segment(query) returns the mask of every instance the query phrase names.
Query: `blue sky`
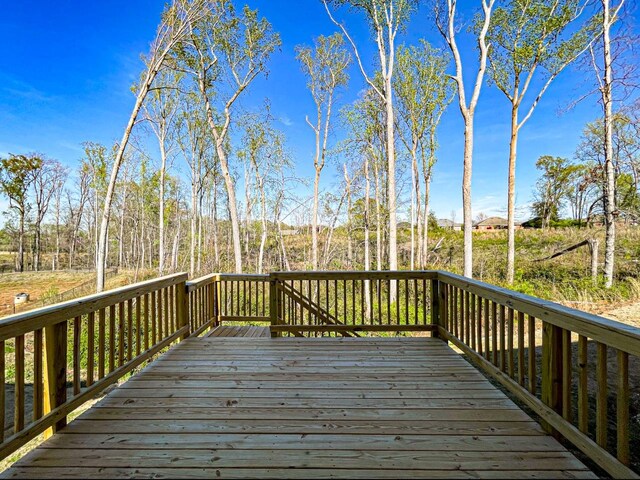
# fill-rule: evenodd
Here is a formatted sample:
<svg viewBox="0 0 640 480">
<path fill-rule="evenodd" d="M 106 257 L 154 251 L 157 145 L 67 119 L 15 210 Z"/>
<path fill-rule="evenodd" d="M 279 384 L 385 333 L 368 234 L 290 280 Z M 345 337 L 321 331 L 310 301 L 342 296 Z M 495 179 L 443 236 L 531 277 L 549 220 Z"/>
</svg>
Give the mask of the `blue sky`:
<svg viewBox="0 0 640 480">
<path fill-rule="evenodd" d="M 21 2 L 7 2 L 0 17 L 0 28 L 5 40 L 0 43 L 0 157 L 9 153 L 40 152 L 74 167 L 82 156 L 81 143 L 88 140 L 109 145 L 120 138 L 134 100 L 129 88 L 142 68 L 140 58 L 153 38 L 164 0 L 114 0 L 94 2 L 63 0 L 56 2 L 34 0 Z M 259 10 L 282 36 L 282 50 L 272 57 L 269 78 L 258 81 L 243 102 L 244 108 L 257 108 L 267 96 L 287 138 L 299 175 L 312 177 L 313 134 L 304 121 L 305 114 L 313 114 L 313 104 L 303 75 L 295 59 L 295 45 L 310 44 L 315 36 L 336 31 L 319 0 L 250 0 L 248 5 Z M 566 106 L 589 89 L 584 80 L 585 73 L 567 70 L 552 86 L 529 122 L 521 131 L 517 173 L 517 204 L 523 207 L 522 219 L 526 215 L 536 177 L 535 162 L 540 155 L 572 156 L 585 123 L 599 117 L 598 108 L 593 97 L 565 114 Z M 510 105 L 500 92 L 485 84 L 477 111 L 473 179 L 473 213 L 500 214 L 506 210 L 506 175 Z M 439 133 L 440 149 L 432 186 L 432 206 L 439 216 L 450 218 L 453 211 L 461 220 L 462 122 L 455 101 L 445 115 Z M 359 17 L 340 10 L 336 15 L 344 20 L 360 48 L 364 62 L 372 65 L 375 52 L 365 25 Z M 438 46 L 442 43 L 425 11 L 418 11 L 403 39 L 411 44 L 422 36 Z M 341 94 L 340 103 L 354 101 L 364 84 L 358 70 L 353 67 L 349 89 Z M 475 48 L 463 38 L 460 45 L 470 78 L 475 74 Z M 338 179 L 338 167 L 329 165 L 323 174 L 325 189 Z M 333 139 L 342 138 L 337 130 Z"/>
</svg>

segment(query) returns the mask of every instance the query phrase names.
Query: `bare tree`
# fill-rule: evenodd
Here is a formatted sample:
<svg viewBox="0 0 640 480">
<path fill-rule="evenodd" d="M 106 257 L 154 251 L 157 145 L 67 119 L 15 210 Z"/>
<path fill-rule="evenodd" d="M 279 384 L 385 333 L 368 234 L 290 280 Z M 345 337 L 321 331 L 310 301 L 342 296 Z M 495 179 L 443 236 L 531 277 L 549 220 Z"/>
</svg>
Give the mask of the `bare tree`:
<svg viewBox="0 0 640 480">
<path fill-rule="evenodd" d="M 437 140 L 436 131 L 443 113 L 453 99 L 453 85 L 451 79 L 444 74 L 449 60 L 442 51 L 433 48 L 423 39 L 418 47 L 400 47 L 397 53 L 397 75 L 394 82 L 398 107 L 398 116 L 401 122 L 400 137 L 411 157 L 412 166 L 411 243 L 411 268 L 414 268 L 416 253 L 420 268 L 425 268 L 428 240 L 429 193 L 433 167 L 436 161 Z M 418 249 L 415 249 L 414 220 L 417 224 Z M 424 188 L 424 200 L 422 200 L 420 176 L 421 169 Z"/>
<path fill-rule="evenodd" d="M 214 162 L 215 158 L 213 154 L 213 142 L 207 125 L 206 114 L 201 105 L 197 103 L 195 95 L 188 95 L 182 100 L 179 121 L 179 130 L 176 139 L 183 156 L 189 167 L 189 175 L 191 186 L 190 237 L 189 260 L 189 272 L 193 277 L 197 271 L 198 245 L 200 241 L 199 228 L 201 213 L 201 202 L 207 178 L 212 173 L 216 166 Z"/>
<path fill-rule="evenodd" d="M 473 274 L 473 245 L 472 230 L 473 224 L 471 194 L 472 165 L 473 155 L 474 127 L 474 117 L 486 69 L 489 47 L 487 40 L 487 33 L 490 25 L 492 9 L 496 0 L 481 0 L 482 12 L 481 25 L 477 38 L 477 42 L 479 53 L 479 62 L 471 97 L 468 103 L 466 93 L 462 59 L 458 47 L 456 37 L 458 30 L 456 19 L 457 0 L 446 0 L 444 7 L 439 0 L 436 4 L 436 23 L 437 27 L 450 49 L 454 58 L 455 70 L 454 78 L 457 88 L 459 108 L 464 122 L 464 142 L 462 196 L 463 211 L 464 247 L 464 262 L 463 271 L 464 275 L 471 278 Z"/>
<path fill-rule="evenodd" d="M 216 150 L 227 192 L 229 213 L 231 222 L 236 273 L 241 273 L 243 268 L 239 220 L 234 182 L 231 173 L 227 149 L 228 136 L 231 125 L 234 106 L 242 94 L 257 77 L 267 71 L 266 63 L 269 57 L 281 44 L 279 35 L 275 33 L 267 20 L 258 16 L 258 12 L 245 7 L 241 15 L 237 15 L 231 2 L 223 1 L 199 22 L 192 22 L 191 26 L 189 47 L 180 52 L 180 68 L 193 76 L 197 84 L 204 103 L 207 119 L 215 144 Z M 216 112 L 214 102 L 221 98 L 220 112 Z"/>
<path fill-rule="evenodd" d="M 84 211 L 90 196 L 91 176 L 89 169 L 83 161 L 78 171 L 78 179 L 76 185 L 77 198 L 73 199 L 71 192 L 67 191 L 67 200 L 69 212 L 69 219 L 71 223 L 69 253 L 68 265 L 71 269 L 74 264 L 78 241 L 79 237 L 79 233 L 84 216 Z"/>
<path fill-rule="evenodd" d="M 165 236 L 165 199 L 167 163 L 176 145 L 175 137 L 177 126 L 176 118 L 179 104 L 179 92 L 176 87 L 180 81 L 179 76 L 163 70 L 159 76 L 156 87 L 151 91 L 147 101 L 143 106 L 145 119 L 157 141 L 160 154 L 159 202 L 158 223 L 158 271 L 160 275 L 164 274 L 166 257 Z"/>
<path fill-rule="evenodd" d="M 603 58 L 602 70 L 594 60 L 594 64 L 601 94 L 604 117 L 604 148 L 605 160 L 604 167 L 605 173 L 604 208 L 605 230 L 605 240 L 604 271 L 606 288 L 611 288 L 613 284 L 613 277 L 615 258 L 616 217 L 617 213 L 615 193 L 616 185 L 615 181 L 616 177 L 613 160 L 613 124 L 614 120 L 613 107 L 613 95 L 612 91 L 613 81 L 613 65 L 611 51 L 611 28 L 624 4 L 624 0 L 619 0 L 617 5 L 612 5 L 610 0 L 601 0 L 602 6 L 602 36 Z"/>
<path fill-rule="evenodd" d="M 52 261 L 52 272 L 60 268 L 60 257 L 61 245 L 60 241 L 61 237 L 61 202 L 64 191 L 64 186 L 67 172 L 65 168 L 64 171 L 56 180 L 54 186 L 53 201 L 54 199 L 55 237 L 55 252 Z"/>
<path fill-rule="evenodd" d="M 351 45 L 360 70 L 369 87 L 384 101 L 385 114 L 387 166 L 388 174 L 387 181 L 389 246 L 388 251 L 390 270 L 397 270 L 397 219 L 396 174 L 395 128 L 393 92 L 392 86 L 395 62 L 396 40 L 399 31 L 406 26 L 416 6 L 416 1 L 412 0 L 335 0 L 336 5 L 348 4 L 362 11 L 373 32 L 378 52 L 379 61 L 378 70 L 380 81 L 376 81 L 375 77 L 367 73 L 360 56 L 357 46 L 343 24 L 335 20 L 327 4 L 327 0 L 323 0 L 327 13 L 334 24 L 339 27 Z M 393 281 L 390 294 L 391 301 L 395 301 L 396 285 Z"/>
<path fill-rule="evenodd" d="M 506 279 L 509 284 L 513 283 L 515 270 L 515 176 L 518 136 L 521 129 L 531 116 L 550 85 L 561 72 L 587 50 L 594 37 L 593 30 L 588 21 L 583 25 L 575 25 L 583 15 L 586 4 L 583 0 L 517 0 L 496 9 L 487 37 L 492 46 L 489 53 L 491 78 L 500 91 L 507 97 L 511 104 L 511 126 L 508 171 L 507 213 L 508 219 L 508 246 Z M 520 109 L 531 87 L 535 92 L 533 99 L 525 108 L 525 116 L 519 119 Z M 540 82 L 539 88 L 535 80 Z"/>
<path fill-rule="evenodd" d="M 158 73 L 165 68 L 169 55 L 185 38 L 189 33 L 190 26 L 204 15 L 206 2 L 202 0 L 174 0 L 172 4 L 167 7 L 164 12 L 149 54 L 145 60 L 146 68 L 141 81 L 137 86 L 136 100 L 123 135 L 117 149 L 107 190 L 104 201 L 104 206 L 100 226 L 96 267 L 96 288 L 99 293 L 104 289 L 108 234 L 111 211 L 118 175 L 133 128 L 137 120 L 138 115 Z"/>
<path fill-rule="evenodd" d="M 42 241 L 42 224 L 49 209 L 52 197 L 61 180 L 65 174 L 65 170 L 60 163 L 54 160 L 47 159 L 40 155 L 41 161 L 39 168 L 35 170 L 32 184 L 34 195 L 34 203 L 35 207 L 34 216 L 34 245 L 33 268 L 36 271 L 40 271 L 41 265 Z"/>
<path fill-rule="evenodd" d="M 306 121 L 313 131 L 315 136 L 315 146 L 314 167 L 315 171 L 312 222 L 312 269 L 317 271 L 319 263 L 318 235 L 319 187 L 321 172 L 325 165 L 332 112 L 336 91 L 339 87 L 344 86 L 348 83 L 348 76 L 347 72 L 350 62 L 350 57 L 344 47 L 344 40 L 342 34 L 336 33 L 328 37 L 320 36 L 316 39 L 314 49 L 307 47 L 296 47 L 297 57 L 308 80 L 308 86 L 316 107 L 316 116 L 315 123 L 310 122 L 308 115 Z"/>
<path fill-rule="evenodd" d="M 384 114 L 384 110 L 379 98 L 375 92 L 368 90 L 355 102 L 343 111 L 345 125 L 348 130 L 347 153 L 362 160 L 366 188 L 366 228 L 365 232 L 368 239 L 369 229 L 371 224 L 370 205 L 370 193 L 371 183 L 373 179 L 376 227 L 376 269 L 381 270 L 383 266 L 383 216 L 384 202 L 382 188 L 384 180 L 380 165 L 384 162 L 385 142 L 385 135 L 383 125 L 380 121 Z M 368 241 L 364 248 L 368 250 Z"/>
</svg>

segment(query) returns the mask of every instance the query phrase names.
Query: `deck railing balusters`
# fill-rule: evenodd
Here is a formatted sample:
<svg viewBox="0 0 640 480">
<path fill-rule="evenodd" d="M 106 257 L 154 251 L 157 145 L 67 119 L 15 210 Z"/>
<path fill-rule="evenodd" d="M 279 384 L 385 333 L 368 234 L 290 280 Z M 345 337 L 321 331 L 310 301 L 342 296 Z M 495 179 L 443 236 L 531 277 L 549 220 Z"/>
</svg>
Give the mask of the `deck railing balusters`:
<svg viewBox="0 0 640 480">
<path fill-rule="evenodd" d="M 0 343 L 3 352 L 7 341 L 12 341 L 14 347 L 12 367 L 15 387 L 13 397 L 13 436 L 5 438 L 4 431 L 7 408 L 4 388 L 0 388 L 0 406 L 3 410 L 0 426 L 0 453 L 5 457 L 43 432 L 48 436 L 65 426 L 67 415 L 139 365 L 148 360 L 179 337 L 188 336 L 189 326 L 176 330 L 177 321 L 184 322 L 187 316 L 186 310 L 178 315 L 175 300 L 186 291 L 186 274 L 178 274 L 138 284 L 7 317 L 0 322 Z M 141 325 L 142 300 L 146 317 L 150 293 L 152 300 L 152 314 L 162 315 L 164 308 L 165 329 L 148 345 L 146 325 Z M 30 354 L 24 347 L 33 340 L 33 368 L 26 372 L 25 356 Z M 4 386 L 7 379 L 7 364 L 3 355 L 0 364 L 0 386 Z M 25 401 L 26 379 L 32 380 L 33 384 L 30 404 Z M 145 349 L 142 349 L 142 336 L 145 336 Z"/>
<path fill-rule="evenodd" d="M 617 417 L 616 421 L 617 441 L 617 457 L 620 462 L 626 465 L 630 464 L 630 452 L 629 441 L 630 433 L 629 424 L 630 420 L 629 413 L 629 399 L 630 395 L 629 386 L 629 357 L 628 353 L 621 351 L 617 351 L 617 400 L 616 411 Z"/>
<path fill-rule="evenodd" d="M 607 383 L 608 379 L 607 364 L 607 345 L 597 342 L 596 376 L 597 382 L 596 411 L 596 440 L 599 446 L 603 448 L 607 448 L 608 432 L 608 387 Z"/>
<path fill-rule="evenodd" d="M 273 335 L 319 336 L 381 331 L 432 331 L 457 347 L 540 416 L 550 432 L 563 436 L 587 453 L 613 476 L 629 476 L 625 466 L 634 461 L 628 438 L 632 435 L 629 372 L 640 353 L 639 330 L 531 297 L 443 272 L 278 272 L 270 275 L 214 274 L 188 282 L 184 273 L 13 316 L 0 323 L 0 345 L 4 351 L 7 341 L 14 347 L 0 363 L 2 385 L 10 374 L 15 383 L 13 402 L 15 436 L 0 439 L 0 452 L 5 456 L 47 429 L 49 434 L 63 427 L 70 412 L 139 365 L 190 334 L 200 334 L 222 322 L 270 322 Z M 25 401 L 25 380 L 31 380 L 31 370 L 25 372 L 25 344 L 29 344 L 33 337 L 33 407 Z M 5 415 L 0 422 L 0 435 L 5 431 L 7 400 L 3 389 L 0 398 Z M 589 405 L 595 405 L 594 429 L 589 430 Z M 542 326 L 541 356 L 535 328 Z M 588 370 L 589 353 L 595 354 L 594 369 Z M 67 381 L 72 387 L 67 398 Z"/>
<path fill-rule="evenodd" d="M 629 368 L 631 355 L 636 362 L 640 356 L 640 330 L 544 301 L 440 271 L 439 278 L 444 290 L 453 292 L 446 304 L 452 311 L 447 317 L 445 338 L 452 342 L 481 367 L 537 413 L 548 430 L 557 436 L 564 436 L 603 467 L 614 477 L 628 477 L 634 474 L 625 467 L 633 462 L 629 441 L 631 435 Z M 469 328 L 473 329 L 474 315 L 474 295 L 478 297 L 478 338 L 469 337 Z M 593 340 L 595 364 L 595 371 L 588 371 L 589 339 Z M 589 430 L 589 405 L 595 405 L 595 429 Z M 617 357 L 617 375 L 609 379 L 612 358 Z M 615 390 L 608 384 L 615 378 L 617 382 Z M 610 348 L 615 349 L 615 355 L 606 355 Z M 542 354 L 537 354 L 541 338 Z M 577 388 L 572 373 L 576 372 Z M 467 294 L 471 299 L 467 309 Z M 543 373 L 539 378 L 537 368 Z M 615 393 L 616 401 L 611 401 Z M 577 407 L 574 413 L 574 401 Z"/>
</svg>

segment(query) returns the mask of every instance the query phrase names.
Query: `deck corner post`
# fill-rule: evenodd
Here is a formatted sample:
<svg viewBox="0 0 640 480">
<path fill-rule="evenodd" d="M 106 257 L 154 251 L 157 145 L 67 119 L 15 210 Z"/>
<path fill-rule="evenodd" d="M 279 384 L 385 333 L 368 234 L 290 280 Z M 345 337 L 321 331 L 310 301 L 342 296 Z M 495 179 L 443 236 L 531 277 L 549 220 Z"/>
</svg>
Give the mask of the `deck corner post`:
<svg viewBox="0 0 640 480">
<path fill-rule="evenodd" d="M 543 322 L 542 368 L 542 380 L 541 398 L 544 403 L 558 413 L 562 413 L 562 390 L 563 374 L 562 351 L 563 347 L 562 336 L 562 329 L 547 322 Z M 544 429 L 556 436 L 560 435 L 555 430 L 547 424 L 543 423 Z"/>
<path fill-rule="evenodd" d="M 436 330 L 433 331 L 432 336 L 436 338 L 440 336 L 437 328 L 441 326 L 440 296 L 440 283 L 438 277 L 431 279 L 430 311 L 431 319 L 431 324 L 435 326 Z"/>
<path fill-rule="evenodd" d="M 44 364 L 45 370 L 44 377 L 43 412 L 45 415 L 66 402 L 67 396 L 67 322 L 63 321 L 44 328 L 45 338 L 45 347 L 44 351 L 45 355 Z M 45 438 L 48 438 L 66 426 L 67 420 L 66 416 L 59 420 L 51 427 L 45 431 Z"/>
<path fill-rule="evenodd" d="M 181 336 L 179 340 L 183 340 L 189 336 L 191 331 L 189 317 L 189 312 L 187 287 L 186 280 L 184 280 L 176 285 L 176 312 L 178 328 L 189 327 L 189 332 Z"/>
</svg>

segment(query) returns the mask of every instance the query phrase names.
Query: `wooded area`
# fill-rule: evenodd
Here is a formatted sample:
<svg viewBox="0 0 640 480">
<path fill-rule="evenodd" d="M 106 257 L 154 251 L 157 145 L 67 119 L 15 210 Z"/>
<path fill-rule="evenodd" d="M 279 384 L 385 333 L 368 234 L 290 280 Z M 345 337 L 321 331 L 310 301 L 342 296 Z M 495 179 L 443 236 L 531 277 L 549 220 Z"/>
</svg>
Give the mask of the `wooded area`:
<svg viewBox="0 0 640 480">
<path fill-rule="evenodd" d="M 610 287 L 614 279 L 615 222 L 635 225 L 640 214 L 637 173 L 640 135 L 636 97 L 622 94 L 636 79 L 626 51 L 630 38 L 624 27 L 623 2 L 562 0 L 481 0 L 473 20 L 457 18 L 457 1 L 445 0 L 427 9 L 416 0 L 323 1 L 326 12 L 337 31 L 295 49 L 316 108 L 305 118 L 316 144 L 313 158 L 291 158 L 284 133 L 279 130 L 268 98 L 263 105 L 249 108 L 241 102 L 258 78 L 268 74 L 270 57 L 282 45 L 279 35 L 259 12 L 226 0 L 174 0 L 165 10 L 134 91 L 135 103 L 121 141 L 111 146 L 86 141 L 79 167 L 70 169 L 43 153 L 18 152 L 0 160 L 0 191 L 11 203 L 0 238 L 2 250 L 14 252 L 15 271 L 85 267 L 96 267 L 98 291 L 103 288 L 105 268 L 154 269 L 161 274 L 187 270 L 193 276 L 214 271 L 257 272 L 298 269 L 421 269 L 430 267 L 430 235 L 436 223 L 430 208 L 430 188 L 438 155 L 438 127 L 444 111 L 456 98 L 464 125 L 463 185 L 464 275 L 472 277 L 479 268 L 473 262 L 473 217 L 471 196 L 474 114 L 482 88 L 498 88 L 510 100 L 512 117 L 509 154 L 507 264 L 503 275 L 508 285 L 515 280 L 515 171 L 518 137 L 550 85 L 570 64 L 577 68 L 600 96 L 602 119 L 586 125 L 574 159 L 543 156 L 536 163 L 541 172 L 532 213 L 535 226 L 549 228 L 569 212 L 574 226 L 605 226 L 604 285 Z M 361 42 L 341 18 L 347 7 L 367 21 L 378 57 L 374 63 L 360 56 Z M 412 45 L 402 43 L 403 30 L 420 12 L 426 28 L 440 31 L 443 45 L 432 45 L 423 39 Z M 359 79 L 365 85 L 357 102 L 344 105 L 339 94 Z M 477 44 L 477 65 L 460 53 L 458 44 L 461 36 Z M 339 172 L 343 180 L 324 190 L 320 184 L 328 166 Z M 299 178 L 294 165 L 303 161 L 314 165 L 314 179 Z M 288 252 L 286 237 L 297 237 L 295 253 Z M 462 72 L 477 68 L 473 86 Z M 350 65 L 357 67 L 361 79 L 349 78 Z M 345 140 L 335 141 L 334 130 L 345 131 Z M 345 240 L 346 249 L 336 248 L 336 235 Z"/>
</svg>

